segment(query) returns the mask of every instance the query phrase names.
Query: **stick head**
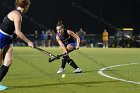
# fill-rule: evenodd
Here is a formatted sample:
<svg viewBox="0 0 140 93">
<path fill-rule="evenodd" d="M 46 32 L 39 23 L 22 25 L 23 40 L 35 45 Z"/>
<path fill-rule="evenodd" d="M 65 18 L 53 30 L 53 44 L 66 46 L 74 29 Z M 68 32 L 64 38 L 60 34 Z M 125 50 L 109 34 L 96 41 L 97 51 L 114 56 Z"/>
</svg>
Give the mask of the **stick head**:
<svg viewBox="0 0 140 93">
<path fill-rule="evenodd" d="M 55 60 L 60 59 L 60 57 L 62 56 L 58 55 L 55 57 L 49 58 L 49 62 L 51 62 Z"/>
</svg>

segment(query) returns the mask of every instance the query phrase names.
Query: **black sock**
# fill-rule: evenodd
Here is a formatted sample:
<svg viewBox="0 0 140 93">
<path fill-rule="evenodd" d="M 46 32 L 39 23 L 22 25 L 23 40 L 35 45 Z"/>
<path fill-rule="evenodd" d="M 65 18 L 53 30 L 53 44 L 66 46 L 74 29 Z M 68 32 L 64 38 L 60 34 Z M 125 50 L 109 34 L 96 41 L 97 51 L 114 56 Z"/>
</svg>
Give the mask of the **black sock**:
<svg viewBox="0 0 140 93">
<path fill-rule="evenodd" d="M 76 64 L 72 59 L 70 59 L 67 61 L 68 63 L 69 64 L 75 69 L 79 68 Z"/>
<path fill-rule="evenodd" d="M 2 65 L 0 68 L 0 82 L 1 82 L 3 78 L 4 78 L 8 71 L 9 67 L 7 66 Z"/>
<path fill-rule="evenodd" d="M 68 59 L 69 61 L 69 56 L 68 55 L 64 55 L 62 61 L 61 68 L 63 68 L 64 69 L 67 62 Z"/>
<path fill-rule="evenodd" d="M 61 69 L 62 67 L 64 69 L 66 64 L 66 60 L 62 59 Z"/>
</svg>

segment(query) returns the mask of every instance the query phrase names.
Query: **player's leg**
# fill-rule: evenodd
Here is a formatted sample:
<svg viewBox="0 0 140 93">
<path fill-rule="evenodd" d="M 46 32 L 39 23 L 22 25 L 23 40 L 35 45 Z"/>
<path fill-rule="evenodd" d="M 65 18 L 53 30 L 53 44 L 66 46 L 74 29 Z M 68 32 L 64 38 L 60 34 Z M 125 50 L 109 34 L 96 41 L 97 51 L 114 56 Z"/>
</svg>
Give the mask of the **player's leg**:
<svg viewBox="0 0 140 93">
<path fill-rule="evenodd" d="M 103 40 L 103 48 L 105 48 L 106 44 L 105 40 Z"/>
<path fill-rule="evenodd" d="M 3 63 L 0 68 L 0 82 L 1 82 L 7 73 L 10 65 L 11 65 L 12 61 L 12 53 L 13 49 L 12 46 L 9 46 L 4 49 L 2 55 L 3 53 Z M 1 83 L 0 86 L 0 90 L 4 90 L 8 88 L 9 87 L 3 86 Z"/>
<path fill-rule="evenodd" d="M 4 52 L 4 61 L 3 65 L 7 66 L 8 67 L 12 64 L 12 60 L 13 52 L 13 46 L 11 45 L 7 47 L 6 47 L 3 52 Z"/>
<path fill-rule="evenodd" d="M 10 46 L 6 47 L 3 51 L 3 63 L 0 68 L 0 82 L 1 82 L 3 78 L 4 78 L 8 71 L 9 67 L 12 63 L 12 53 L 13 49 L 12 46 Z"/>
<path fill-rule="evenodd" d="M 0 50 L 0 64 L 2 64 L 3 54 L 3 50 L 1 48 Z"/>
<path fill-rule="evenodd" d="M 62 63 L 61 64 L 61 68 L 56 72 L 59 73 L 64 73 L 66 64 L 68 62 L 73 68 L 77 69 L 79 67 L 74 63 L 76 62 L 72 62 L 74 61 L 68 57 L 70 56 L 66 55 L 63 55 Z M 65 45 L 68 52 L 72 51 L 74 48 L 74 46 L 68 45 L 67 46 Z"/>
<path fill-rule="evenodd" d="M 0 49 L 0 64 L 2 64 L 3 60 L 3 51 L 4 50 Z M 0 84 L 0 90 L 4 90 L 8 88 L 7 87 L 1 84 L 1 81 Z M 1 68 L 0 67 L 0 71 L 1 73 Z M 1 74 L 0 75 L 1 77 Z"/>
<path fill-rule="evenodd" d="M 66 56 L 64 55 L 62 60 L 61 67 L 57 72 L 58 73 L 64 73 L 66 64 L 67 62 L 68 56 Z"/>
<path fill-rule="evenodd" d="M 82 72 L 82 68 L 81 70 L 74 61 L 72 58 L 71 60 L 69 56 L 67 60 L 67 61 L 69 65 L 70 65 L 75 69 L 74 72 L 75 73 L 81 73 Z M 75 44 L 68 44 L 67 47 L 66 47 L 68 52 L 70 52 L 74 50 L 75 48 Z M 67 54 L 67 56 L 68 56 L 68 55 Z"/>
<path fill-rule="evenodd" d="M 58 74 L 63 73 L 64 73 L 66 64 L 67 62 L 67 56 L 63 56 L 61 66 L 59 70 L 57 72 Z M 64 46 L 66 46 L 65 44 Z M 64 53 L 64 52 L 63 51 L 63 53 Z"/>
<path fill-rule="evenodd" d="M 108 40 L 106 40 L 106 48 L 108 48 Z"/>
<path fill-rule="evenodd" d="M 104 39 L 104 47 L 102 48 L 106 48 L 106 39 Z"/>
</svg>

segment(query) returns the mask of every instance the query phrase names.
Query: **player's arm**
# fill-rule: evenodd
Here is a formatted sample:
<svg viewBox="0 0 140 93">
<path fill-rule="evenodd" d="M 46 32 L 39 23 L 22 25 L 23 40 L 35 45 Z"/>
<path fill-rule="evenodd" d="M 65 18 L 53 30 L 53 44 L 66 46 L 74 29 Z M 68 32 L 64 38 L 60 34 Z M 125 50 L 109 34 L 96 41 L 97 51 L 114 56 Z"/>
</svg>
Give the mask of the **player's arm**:
<svg viewBox="0 0 140 93">
<path fill-rule="evenodd" d="M 28 39 L 27 39 L 23 33 L 21 31 L 21 26 L 22 18 L 21 14 L 16 11 L 14 11 L 13 14 L 14 17 L 13 18 L 14 23 L 15 27 L 15 33 L 23 40 L 30 46 L 33 47 L 33 43 Z"/>
<path fill-rule="evenodd" d="M 79 36 L 74 33 L 73 31 L 67 30 L 67 32 L 68 34 L 76 39 L 76 45 L 77 43 L 76 48 L 77 49 L 79 49 L 80 40 Z"/>
<path fill-rule="evenodd" d="M 67 51 L 65 47 L 61 41 L 58 35 L 56 35 L 56 39 L 61 48 L 63 49 L 66 54 L 67 52 Z"/>
</svg>

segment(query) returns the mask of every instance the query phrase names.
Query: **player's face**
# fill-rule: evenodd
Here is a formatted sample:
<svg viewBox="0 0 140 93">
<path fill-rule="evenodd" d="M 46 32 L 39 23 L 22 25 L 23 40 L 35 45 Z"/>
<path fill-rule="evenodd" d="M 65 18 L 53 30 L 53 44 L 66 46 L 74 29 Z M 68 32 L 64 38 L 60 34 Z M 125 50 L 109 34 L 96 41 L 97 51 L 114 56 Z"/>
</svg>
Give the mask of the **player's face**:
<svg viewBox="0 0 140 93">
<path fill-rule="evenodd" d="M 57 26 L 56 29 L 58 33 L 63 34 L 64 30 L 61 26 Z"/>
</svg>

